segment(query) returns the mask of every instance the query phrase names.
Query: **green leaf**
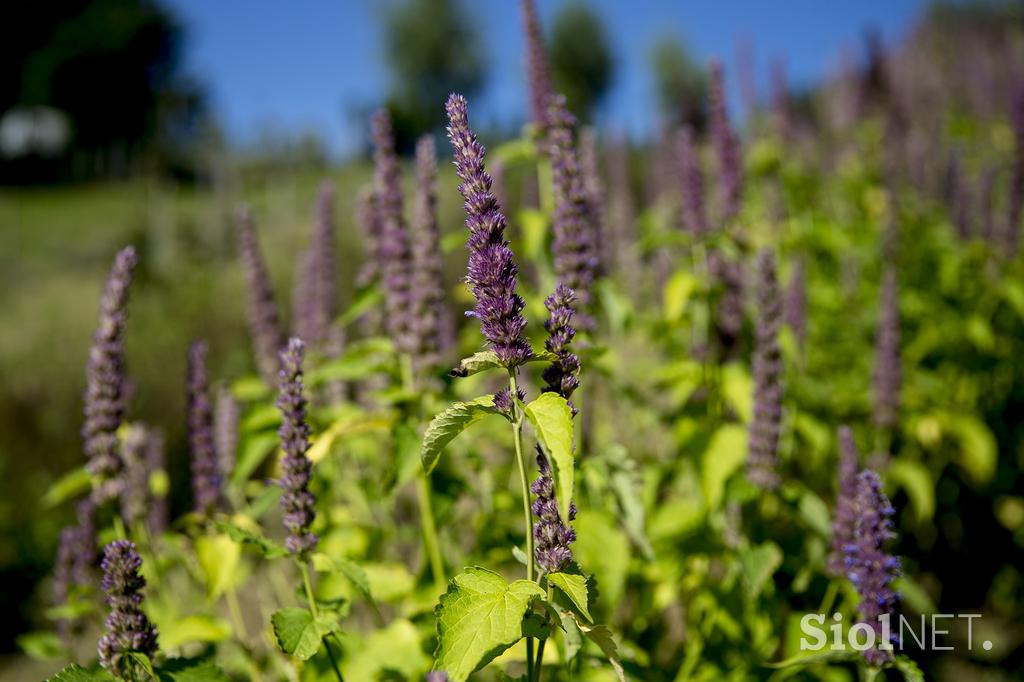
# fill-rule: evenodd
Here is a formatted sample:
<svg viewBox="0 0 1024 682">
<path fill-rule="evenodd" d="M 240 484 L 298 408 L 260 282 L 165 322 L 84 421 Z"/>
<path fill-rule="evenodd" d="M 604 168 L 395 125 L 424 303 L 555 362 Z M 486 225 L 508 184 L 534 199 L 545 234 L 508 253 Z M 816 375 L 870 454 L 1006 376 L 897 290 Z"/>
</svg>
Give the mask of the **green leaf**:
<svg viewBox="0 0 1024 682">
<path fill-rule="evenodd" d="M 495 368 L 501 367 L 501 364 L 495 351 L 486 350 L 475 353 L 471 356 L 462 359 L 457 366 L 450 370 L 450 375 L 454 377 L 467 377 L 480 372 Z"/>
<path fill-rule="evenodd" d="M 279 447 L 279 440 L 276 433 L 259 433 L 245 439 L 233 472 L 231 476 L 231 484 L 238 487 L 245 481 L 258 469 L 265 459 Z"/>
<path fill-rule="evenodd" d="M 811 528 L 823 538 L 829 538 L 831 534 L 831 518 L 825 502 L 816 494 L 809 490 L 803 490 L 798 506 L 799 515 L 807 524 Z"/>
<path fill-rule="evenodd" d="M 339 626 L 336 616 L 323 612 L 316 620 L 307 609 L 292 607 L 277 610 L 271 617 L 272 626 L 280 648 L 285 652 L 303 660 L 308 660 L 318 652 L 325 636 L 338 630 Z"/>
<path fill-rule="evenodd" d="M 145 673 L 149 679 L 154 680 L 158 679 L 151 660 L 147 654 L 137 651 L 128 651 L 120 654 L 120 659 L 123 663 L 124 659 L 128 660 L 128 669 L 135 672 L 127 674 L 127 679 L 132 680 L 137 680 L 136 674 Z"/>
<path fill-rule="evenodd" d="M 774 543 L 766 542 L 756 547 L 742 551 L 739 557 L 743 572 L 744 580 L 752 597 L 759 596 L 767 582 L 781 565 L 783 557 L 781 549 Z"/>
<path fill-rule="evenodd" d="M 27 633 L 17 637 L 16 642 L 20 649 L 29 657 L 38 660 L 49 660 L 60 658 L 64 653 L 64 648 L 59 636 L 53 631 L 37 631 Z"/>
<path fill-rule="evenodd" d="M 91 476 L 85 468 L 81 467 L 69 472 L 53 483 L 41 497 L 40 504 L 43 509 L 52 508 L 68 500 L 83 494 L 91 489 Z"/>
<path fill-rule="evenodd" d="M 589 622 L 593 621 L 588 609 L 588 589 L 586 576 L 569 573 L 555 572 L 546 574 L 547 581 L 556 586 L 566 596 L 585 618 Z"/>
<path fill-rule="evenodd" d="M 532 601 L 544 598 L 545 593 L 534 581 L 518 580 L 509 584 L 498 574 L 480 567 L 469 568 L 454 577 L 436 609 L 436 624 L 439 643 L 435 655 L 435 668 L 446 671 L 453 682 L 464 682 L 472 672 L 480 669 L 523 637 L 523 619 Z"/>
<path fill-rule="evenodd" d="M 199 614 L 169 618 L 158 621 L 160 647 L 165 651 L 177 649 L 186 644 L 193 643 L 215 643 L 227 640 L 232 634 L 232 629 L 229 623 L 223 619 Z"/>
<path fill-rule="evenodd" d="M 555 493 L 562 519 L 568 519 L 570 505 L 572 501 L 574 482 L 573 425 L 571 409 L 565 398 L 553 392 L 545 392 L 525 407 L 524 414 L 533 427 L 551 466 L 551 472 L 555 487 Z"/>
<path fill-rule="evenodd" d="M 347 646 L 343 664 L 343 672 L 346 680 L 421 680 L 431 664 L 430 658 L 422 651 L 420 633 L 413 623 L 405 619 L 397 619 L 384 628 L 373 632 L 361 640 Z"/>
<path fill-rule="evenodd" d="M 743 423 L 749 423 L 753 413 L 753 381 L 750 375 L 744 367 L 736 363 L 731 363 L 724 366 L 722 370 L 722 390 L 725 397 Z"/>
<path fill-rule="evenodd" d="M 48 678 L 47 682 L 114 682 L 115 678 L 102 670 L 94 671 L 87 670 L 79 665 L 72 662 L 52 677 Z"/>
<path fill-rule="evenodd" d="M 445 447 L 464 430 L 477 421 L 490 414 L 498 414 L 491 394 L 468 402 L 454 403 L 431 421 L 424 436 L 421 448 L 420 457 L 424 471 L 428 474 L 433 471 Z"/>
<path fill-rule="evenodd" d="M 618 648 L 614 640 L 611 630 L 606 625 L 591 625 L 582 622 L 573 614 L 577 626 L 584 636 L 598 646 L 612 667 L 619 681 L 625 682 L 625 675 L 618 652 Z"/>
<path fill-rule="evenodd" d="M 795 656 L 780 662 L 774 663 L 766 663 L 765 667 L 776 669 L 792 668 L 798 666 L 802 668 L 807 666 L 826 663 L 848 661 L 856 659 L 859 655 L 857 651 L 844 649 L 845 650 L 828 650 L 816 653 Z"/>
<path fill-rule="evenodd" d="M 916 663 L 905 655 L 900 655 L 895 657 L 894 666 L 901 674 L 906 682 L 924 682 L 925 678 L 922 672 Z"/>
<path fill-rule="evenodd" d="M 336 323 L 342 326 L 347 326 L 361 317 L 369 310 L 381 303 L 383 299 L 383 293 L 376 287 L 368 287 L 356 293 L 355 298 L 346 310 L 336 319 Z"/>
<path fill-rule="evenodd" d="M 341 556 L 334 558 L 322 553 L 314 553 L 311 558 L 315 570 L 319 572 L 340 573 L 367 599 L 373 603 L 373 598 L 368 577 L 366 573 L 359 565 L 347 558 Z"/>
<path fill-rule="evenodd" d="M 195 549 L 198 562 L 205 578 L 208 596 L 212 600 L 216 600 L 230 587 L 234 584 L 236 570 L 238 566 L 241 553 L 241 546 L 227 534 L 217 534 L 197 537 L 195 541 Z"/>
<path fill-rule="evenodd" d="M 306 373 L 306 383 L 310 386 L 317 386 L 330 381 L 352 381 L 364 379 L 375 374 L 387 373 L 394 365 L 394 344 L 390 339 L 382 337 L 373 337 L 354 342 L 348 346 L 340 357 L 328 360 Z"/>
<path fill-rule="evenodd" d="M 289 552 L 284 546 L 267 538 L 260 533 L 257 524 L 246 518 L 258 530 L 251 530 L 227 521 L 219 520 L 215 522 L 216 528 L 227 535 L 233 541 L 239 543 L 248 543 L 256 546 L 265 558 L 277 558 L 287 556 Z"/>
<path fill-rule="evenodd" d="M 168 660 L 157 672 L 161 682 L 230 682 L 230 678 L 220 669 L 210 661 L 177 658 Z"/>
<path fill-rule="evenodd" d="M 972 415 L 960 414 L 949 416 L 949 426 L 956 435 L 961 445 L 959 463 L 976 485 L 983 485 L 989 482 L 995 474 L 998 456 L 996 440 L 988 428 L 980 419 Z"/>
<path fill-rule="evenodd" d="M 935 489 L 931 474 L 926 466 L 919 461 L 904 459 L 895 459 L 890 464 L 886 476 L 888 482 L 896 485 L 906 492 L 914 510 L 918 523 L 931 520 L 935 511 Z"/>
<path fill-rule="evenodd" d="M 728 424 L 721 427 L 715 432 L 702 457 L 701 485 L 708 511 L 718 509 L 724 496 L 726 482 L 745 462 L 747 451 L 747 433 L 743 426 L 733 424 Z"/>
<path fill-rule="evenodd" d="M 680 269 L 674 273 L 666 283 L 663 292 L 663 312 L 665 320 L 670 323 L 678 322 L 682 317 L 688 302 L 699 283 L 696 277 L 689 271 L 685 269 Z"/>
<path fill-rule="evenodd" d="M 899 593 L 901 603 L 906 605 L 913 612 L 919 614 L 929 614 L 938 612 L 938 608 L 929 594 L 921 585 L 905 574 L 896 578 L 893 582 L 893 589 Z"/>
<path fill-rule="evenodd" d="M 522 236 L 523 250 L 527 258 L 531 260 L 543 256 L 549 225 L 549 217 L 547 212 L 538 209 L 524 208 L 517 213 L 517 222 L 519 226 L 519 232 Z"/>
</svg>

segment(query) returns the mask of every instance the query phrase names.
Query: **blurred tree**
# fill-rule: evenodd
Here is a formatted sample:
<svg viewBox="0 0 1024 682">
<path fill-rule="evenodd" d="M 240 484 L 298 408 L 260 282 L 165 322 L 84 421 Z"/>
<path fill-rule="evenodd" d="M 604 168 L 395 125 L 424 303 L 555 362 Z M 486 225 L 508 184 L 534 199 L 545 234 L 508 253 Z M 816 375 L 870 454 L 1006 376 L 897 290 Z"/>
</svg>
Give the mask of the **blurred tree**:
<svg viewBox="0 0 1024 682">
<path fill-rule="evenodd" d="M 671 126 L 687 124 L 699 131 L 704 129 L 706 117 L 706 106 L 708 82 L 706 72 L 695 62 L 684 43 L 674 37 L 663 37 L 654 44 L 650 57 L 659 100 L 666 125 Z"/>
<path fill-rule="evenodd" d="M 573 2 L 564 6 L 554 20 L 548 47 L 552 68 L 555 89 L 566 96 L 570 110 L 579 118 L 588 120 L 606 92 L 613 76 L 614 60 L 607 35 L 597 14 L 581 2 Z"/>
<path fill-rule="evenodd" d="M 62 0 L 40 3 L 29 0 L 14 0 L 0 31 L 0 57 L 7 66 L 0 77 L 0 113 L 20 107 L 48 107 L 61 111 L 70 119 L 73 134 L 68 155 L 79 160 L 78 168 L 89 168 L 89 173 L 124 172 L 140 158 L 159 158 L 162 151 L 180 155 L 185 139 L 195 132 L 198 121 L 205 109 L 203 91 L 196 83 L 183 79 L 180 72 L 180 49 L 185 31 L 172 15 L 154 0 Z"/>
<path fill-rule="evenodd" d="M 468 96 L 478 91 L 484 82 L 485 58 L 476 28 L 459 0 L 403 0 L 392 5 L 385 11 L 384 20 L 385 31 L 384 56 L 391 70 L 391 85 L 387 103 L 392 115 L 398 147 L 407 152 L 419 135 L 438 129 L 443 123 L 445 99 L 450 92 L 457 91 Z"/>
</svg>

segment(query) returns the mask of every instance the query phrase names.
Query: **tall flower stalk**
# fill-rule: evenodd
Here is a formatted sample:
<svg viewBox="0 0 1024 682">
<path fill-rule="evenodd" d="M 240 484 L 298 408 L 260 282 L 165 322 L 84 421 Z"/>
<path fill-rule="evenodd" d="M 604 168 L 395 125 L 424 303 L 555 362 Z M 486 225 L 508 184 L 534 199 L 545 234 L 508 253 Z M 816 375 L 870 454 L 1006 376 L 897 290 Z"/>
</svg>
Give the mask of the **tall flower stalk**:
<svg viewBox="0 0 1024 682">
<path fill-rule="evenodd" d="M 275 385 L 278 369 L 278 354 L 284 342 L 271 280 L 258 241 L 251 212 L 247 207 L 241 207 L 237 213 L 236 221 L 239 252 L 247 282 L 247 309 L 250 332 L 256 363 L 260 373 L 268 384 Z"/>
<path fill-rule="evenodd" d="M 782 362 L 778 339 L 778 333 L 782 318 L 782 308 L 776 274 L 774 253 L 769 249 L 763 249 L 758 258 L 758 285 L 757 292 L 758 312 L 753 363 L 754 387 L 754 399 L 753 416 L 749 430 L 749 451 L 747 463 L 748 476 L 755 485 L 765 489 L 775 489 L 778 485 L 778 447 L 781 428 L 783 390 L 782 385 Z"/>
<path fill-rule="evenodd" d="M 334 190 L 330 182 L 324 180 L 318 191 L 314 216 L 314 225 L 309 247 L 304 253 L 297 273 L 293 312 L 295 318 L 293 326 L 294 334 L 316 347 L 323 347 L 328 338 L 330 326 L 336 311 L 336 263 L 333 214 L 334 210 Z"/>
<path fill-rule="evenodd" d="M 682 221 L 684 228 L 692 234 L 699 235 L 707 233 L 707 221 L 705 205 L 705 186 L 700 150 L 696 142 L 695 135 L 692 126 L 686 125 L 680 129 L 676 142 L 676 149 L 678 157 L 681 186 Z"/>
<path fill-rule="evenodd" d="M 716 60 L 711 63 L 710 72 L 710 134 L 718 160 L 718 170 L 719 216 L 722 223 L 727 223 L 737 216 L 741 207 L 743 184 L 743 162 L 739 139 L 729 120 L 725 90 L 724 75 L 721 63 Z"/>
<path fill-rule="evenodd" d="M 221 477 L 214 437 L 213 408 L 209 393 L 207 362 L 208 349 L 205 342 L 197 341 L 191 345 L 188 352 L 187 373 L 187 410 L 189 451 L 194 511 L 205 518 L 215 510 L 221 495 Z"/>
<path fill-rule="evenodd" d="M 98 648 L 100 664 L 106 670 L 121 679 L 144 679 L 144 673 L 133 658 L 125 654 L 136 653 L 152 658 L 158 651 L 158 633 L 142 610 L 143 597 L 142 590 L 147 583 L 140 573 L 142 561 L 134 544 L 126 540 L 117 540 L 106 546 L 102 563 L 103 577 L 101 583 L 110 612 L 106 620 L 106 631 L 99 641 Z"/>
<path fill-rule="evenodd" d="M 521 0 L 521 17 L 526 38 L 528 79 L 530 106 L 532 122 L 540 137 L 546 132 L 549 100 L 555 92 L 552 83 L 551 67 L 545 46 L 543 34 L 534 0 Z"/>
<path fill-rule="evenodd" d="M 98 506 L 116 498 L 120 493 L 122 484 L 121 475 L 123 469 L 118 434 L 126 408 L 124 336 L 129 289 L 138 259 L 134 247 L 125 247 L 116 256 L 100 302 L 99 323 L 94 335 L 86 370 L 87 386 L 84 398 L 84 421 L 82 432 L 88 469 L 93 481 L 93 498 Z"/>
<path fill-rule="evenodd" d="M 850 428 L 845 425 L 838 429 L 839 446 L 838 489 L 832 527 L 832 550 L 828 559 L 827 572 L 834 577 L 846 576 L 845 548 L 852 542 L 856 520 L 856 500 L 858 475 L 860 471 L 859 453 Z"/>
</svg>

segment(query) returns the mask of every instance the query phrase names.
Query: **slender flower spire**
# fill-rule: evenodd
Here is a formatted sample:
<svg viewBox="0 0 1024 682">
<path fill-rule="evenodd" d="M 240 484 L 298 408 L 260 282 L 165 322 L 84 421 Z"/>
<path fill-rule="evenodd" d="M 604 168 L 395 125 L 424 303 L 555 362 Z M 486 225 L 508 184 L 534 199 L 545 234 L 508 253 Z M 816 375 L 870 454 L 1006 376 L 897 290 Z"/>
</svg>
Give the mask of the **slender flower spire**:
<svg viewBox="0 0 1024 682">
<path fill-rule="evenodd" d="M 238 210 L 236 223 L 240 256 L 247 280 L 248 318 L 254 353 L 258 368 L 265 381 L 269 383 L 275 381 L 278 369 L 277 355 L 283 343 L 283 338 L 271 282 L 254 227 L 251 211 L 245 206 Z"/>
<path fill-rule="evenodd" d="M 207 344 L 198 340 L 191 345 L 188 352 L 187 373 L 187 416 L 191 479 L 194 510 L 201 515 L 209 515 L 218 503 L 220 496 L 221 475 L 219 470 L 213 432 L 213 411 L 209 393 L 207 370 Z"/>
<path fill-rule="evenodd" d="M 469 127 L 466 99 L 453 93 L 447 100 L 448 135 L 455 151 L 456 174 L 462 181 L 459 186 L 467 216 L 466 225 L 470 232 L 467 246 L 470 252 L 466 282 L 470 285 L 477 302 L 470 315 L 480 320 L 482 333 L 502 363 L 509 367 L 517 366 L 531 356 L 531 350 L 523 335 L 526 321 L 522 314 L 525 302 L 516 292 L 518 269 L 504 234 L 506 219 L 491 190 L 491 180 L 484 167 L 485 150 Z"/>
<path fill-rule="evenodd" d="M 720 349 L 721 359 L 728 359 L 734 356 L 738 349 L 744 323 L 743 301 L 744 275 L 742 264 L 738 261 L 728 259 L 719 249 L 711 249 L 708 254 L 708 269 L 711 277 L 719 291 L 718 300 L 715 311 L 715 331 Z"/>
<path fill-rule="evenodd" d="M 782 362 L 777 338 L 782 316 L 781 303 L 776 276 L 774 253 L 769 249 L 763 249 L 758 258 L 758 284 L 757 293 L 758 311 L 753 362 L 754 390 L 753 418 L 750 426 L 747 468 L 750 480 L 760 488 L 773 489 L 778 486 L 779 478 L 777 473 L 779 440 L 782 414 Z"/>
<path fill-rule="evenodd" d="M 549 100 L 554 93 L 550 62 L 546 50 L 542 31 L 534 0 L 521 0 L 521 13 L 527 48 L 527 67 L 532 121 L 539 134 L 546 132 Z"/>
<path fill-rule="evenodd" d="M 700 152 L 696 144 L 693 128 L 687 124 L 680 129 L 677 139 L 677 151 L 680 170 L 683 226 L 686 230 L 697 235 L 706 233 L 708 228 L 705 204 L 705 184 Z"/>
<path fill-rule="evenodd" d="M 158 652 L 158 633 L 141 608 L 143 600 L 142 590 L 147 584 L 139 572 L 142 562 L 135 545 L 128 540 L 117 540 L 106 546 L 102 563 L 103 576 L 101 586 L 105 593 L 110 612 L 106 621 L 106 632 L 99 641 L 98 650 L 100 663 L 105 670 L 122 679 L 136 679 L 142 670 L 137 670 L 137 662 L 123 655 L 131 652 L 140 653 L 151 658 Z"/>
<path fill-rule="evenodd" d="M 789 283 L 786 291 L 783 305 L 785 322 L 792 329 L 801 350 L 806 347 L 807 331 L 807 294 L 803 260 L 798 258 L 794 264 Z"/>
<path fill-rule="evenodd" d="M 739 140 L 729 121 L 725 92 L 723 69 L 720 62 L 716 60 L 711 62 L 710 75 L 710 134 L 718 159 L 719 187 L 719 210 L 722 221 L 727 222 L 738 215 L 741 205 L 743 186 L 743 163 Z"/>
<path fill-rule="evenodd" d="M 548 152 L 551 158 L 554 189 L 554 213 L 552 217 L 554 266 L 557 279 L 575 292 L 578 302 L 581 326 L 587 328 L 593 325 L 589 314 L 592 301 L 592 287 L 599 268 L 595 219 L 573 140 L 574 117 L 567 110 L 564 97 L 559 95 L 552 98 L 549 110 Z"/>
<path fill-rule="evenodd" d="M 121 487 L 122 463 L 117 432 L 121 425 L 125 409 L 125 360 L 124 337 L 128 296 L 137 257 L 134 247 L 126 247 L 117 254 L 107 280 L 100 304 L 99 324 L 94 334 L 86 370 L 87 386 L 84 398 L 84 411 L 85 419 L 82 432 L 88 469 L 94 480 L 93 497 L 98 505 L 118 497 Z"/>
<path fill-rule="evenodd" d="M 893 264 L 887 264 L 883 272 L 880 300 L 880 312 L 876 329 L 874 369 L 874 423 L 879 429 L 890 430 L 897 425 L 900 399 L 901 371 L 897 273 Z"/>
<path fill-rule="evenodd" d="M 395 145 L 390 114 L 385 110 L 379 110 L 372 116 L 375 173 L 374 177 L 379 231 L 378 249 L 379 265 L 385 297 L 386 323 L 388 332 L 400 353 L 413 354 L 416 348 L 416 339 L 413 327 L 412 256 L 409 235 L 403 215 L 403 200 L 400 169 L 395 151 Z"/>
<path fill-rule="evenodd" d="M 214 439 L 218 468 L 223 475 L 228 476 L 234 469 L 236 462 L 239 438 L 240 406 L 229 388 L 222 386 L 216 392 L 213 423 Z"/>
<path fill-rule="evenodd" d="M 123 479 L 125 483 L 120 493 L 120 503 L 121 515 L 126 526 L 130 528 L 144 520 L 149 510 L 150 500 L 150 469 L 148 455 L 150 437 L 148 428 L 140 423 L 133 423 L 126 426 L 123 430 L 122 451 L 124 468 Z"/>
<path fill-rule="evenodd" d="M 306 400 L 303 394 L 303 372 L 302 367 L 305 351 L 304 343 L 299 338 L 292 338 L 280 353 L 281 367 L 279 375 L 280 392 L 276 404 L 282 416 L 282 423 L 278 433 L 285 454 L 281 462 L 284 475 L 278 483 L 283 489 L 280 503 L 284 516 L 284 523 L 289 532 L 285 545 L 291 553 L 305 561 L 318 544 L 318 538 L 309 530 L 315 518 L 315 498 L 309 487 L 313 465 L 306 455 L 309 445 L 310 428 L 306 421 Z"/>
<path fill-rule="evenodd" d="M 365 246 L 363 257 L 357 276 L 357 286 L 361 288 L 372 285 L 377 283 L 380 275 L 379 266 L 380 262 L 379 249 L 380 223 L 377 208 L 377 195 L 372 186 L 368 185 L 360 188 L 356 200 L 355 220 L 360 229 Z"/>
<path fill-rule="evenodd" d="M 603 270 L 603 266 L 608 262 L 607 254 L 602 245 L 606 248 L 611 242 L 607 223 L 606 188 L 601 176 L 597 132 L 592 126 L 581 128 L 579 136 L 579 163 L 585 191 L 589 202 L 592 225 L 590 232 L 592 236 L 594 257 L 598 260 L 598 271 Z"/>
<path fill-rule="evenodd" d="M 1018 86 L 1014 96 L 1011 111 L 1011 118 L 1015 141 L 1012 175 L 1009 191 L 1007 222 L 1005 229 L 1005 247 L 1009 255 L 1016 255 L 1019 244 L 1022 213 L 1024 209 L 1024 82 Z"/>
<path fill-rule="evenodd" d="M 856 588 L 861 598 L 858 609 L 861 620 L 873 629 L 878 636 L 882 633 L 881 615 L 894 615 L 898 602 L 898 594 L 892 589 L 892 581 L 900 575 L 900 560 L 885 551 L 886 542 L 896 537 L 891 518 L 895 512 L 882 490 L 880 478 L 873 470 L 864 470 L 857 476 L 853 512 L 855 519 L 851 541 L 844 549 L 847 575 Z M 878 648 L 870 648 L 863 652 L 864 659 L 871 665 L 880 666 L 892 660 L 892 652 Z M 893 633 L 891 644 L 898 644 L 898 638 Z"/>
<path fill-rule="evenodd" d="M 857 478 L 860 470 L 859 461 L 859 453 L 854 440 L 852 430 L 844 424 L 838 429 L 839 446 L 838 489 L 832 527 L 832 550 L 828 559 L 827 572 L 834 577 L 846 576 L 845 548 L 852 543 L 856 517 Z"/>
<path fill-rule="evenodd" d="M 66 604 L 74 589 L 94 584 L 94 573 L 97 557 L 97 545 L 95 521 L 96 506 L 91 497 L 87 497 L 78 503 L 76 510 L 76 522 L 62 529 L 59 539 L 54 571 L 53 599 L 54 607 Z M 60 635 L 66 639 L 79 632 L 83 623 L 81 619 L 57 620 L 57 628 Z"/>
<path fill-rule="evenodd" d="M 558 502 L 555 497 L 550 465 L 539 444 L 536 459 L 540 475 L 530 486 L 535 498 L 531 506 L 533 514 L 537 517 L 533 530 L 535 542 L 534 555 L 538 565 L 546 572 L 560 571 L 573 559 L 569 545 L 577 539 L 574 530 L 564 522 L 560 515 Z M 557 357 L 542 373 L 546 384 L 542 391 L 556 393 L 568 400 L 579 385 L 578 375 L 580 368 L 579 358 L 569 349 L 576 332 L 572 325 L 575 298 L 574 292 L 559 282 L 554 292 L 544 301 L 550 315 L 544 326 L 549 334 L 544 347 Z M 574 520 L 576 512 L 575 505 L 570 503 L 568 522 Z M 576 408 L 570 405 L 574 417 L 577 412 Z"/>
<path fill-rule="evenodd" d="M 433 138 L 425 135 L 418 142 L 416 149 L 416 184 L 411 231 L 413 269 L 412 280 L 412 295 L 415 313 L 413 321 L 417 347 L 414 357 L 417 368 L 435 367 L 440 361 L 441 357 L 455 342 L 451 317 L 445 303 L 444 268 L 437 214 L 436 176 L 437 172 L 436 154 Z"/>
<path fill-rule="evenodd" d="M 318 192 L 314 220 L 314 225 L 309 247 L 302 256 L 297 273 L 293 310 L 295 317 L 293 327 L 295 335 L 308 340 L 312 345 L 321 346 L 326 342 L 330 326 L 336 311 L 335 254 L 334 223 L 333 219 L 334 203 L 334 191 L 330 181 L 323 181 Z"/>
</svg>

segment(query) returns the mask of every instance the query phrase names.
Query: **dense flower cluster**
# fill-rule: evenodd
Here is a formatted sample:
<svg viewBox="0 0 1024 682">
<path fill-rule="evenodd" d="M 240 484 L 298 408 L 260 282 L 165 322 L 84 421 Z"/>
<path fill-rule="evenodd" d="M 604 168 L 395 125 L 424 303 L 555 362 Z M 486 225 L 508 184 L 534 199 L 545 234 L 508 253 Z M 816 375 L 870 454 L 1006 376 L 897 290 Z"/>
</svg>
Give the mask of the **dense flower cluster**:
<svg viewBox="0 0 1024 682">
<path fill-rule="evenodd" d="M 213 511 L 220 498 L 221 478 L 213 430 L 213 408 L 209 393 L 207 370 L 207 344 L 198 340 L 191 345 L 188 352 L 187 373 L 187 402 L 188 438 L 194 511 L 201 515 L 208 515 Z"/>
<path fill-rule="evenodd" d="M 896 537 L 891 518 L 894 513 L 892 506 L 882 490 L 880 479 L 874 471 L 866 470 L 857 475 L 853 514 L 856 519 L 850 543 L 844 549 L 847 575 L 856 588 L 861 598 L 858 608 L 861 621 L 869 625 L 878 635 L 883 628 L 879 616 L 894 614 L 898 600 L 898 594 L 892 589 L 892 582 L 900 573 L 900 562 L 898 558 L 887 553 L 885 547 L 887 542 Z M 866 661 L 875 666 L 889 662 L 892 658 L 891 652 L 878 648 L 872 648 L 862 652 Z M 899 643 L 894 633 L 892 644 Z"/>
<path fill-rule="evenodd" d="M 283 343 L 283 337 L 271 282 L 254 227 L 251 211 L 245 207 L 238 210 L 236 223 L 239 251 L 247 282 L 247 309 L 250 332 L 257 366 L 265 381 L 272 384 L 276 379 L 278 368 L 278 353 Z"/>
<path fill-rule="evenodd" d="M 709 93 L 710 107 L 710 135 L 718 160 L 719 217 L 723 222 L 727 222 L 738 215 L 741 205 L 743 186 L 743 163 L 739 139 L 729 120 L 726 100 L 723 69 L 719 61 L 713 61 L 710 68 L 710 89 Z"/>
<path fill-rule="evenodd" d="M 284 516 L 284 523 L 290 534 L 285 541 L 289 551 L 304 561 L 315 548 L 319 539 L 309 530 L 315 518 L 315 498 L 309 487 L 313 465 L 306 455 L 309 445 L 310 428 L 306 420 L 306 400 L 303 394 L 303 363 L 306 345 L 299 339 L 293 337 L 280 353 L 281 369 L 279 375 L 279 394 L 276 404 L 282 416 L 282 422 L 278 432 L 284 454 L 281 464 L 283 476 L 279 483 L 283 490 L 280 503 Z"/>
<path fill-rule="evenodd" d="M 123 466 L 119 449 L 118 433 L 126 407 L 124 336 L 129 289 L 137 259 L 134 247 L 125 247 L 116 256 L 101 299 L 99 321 L 90 350 L 86 371 L 87 386 L 84 398 L 84 422 L 82 432 L 88 469 L 94 480 L 93 496 L 98 505 L 113 499 L 120 494 L 122 482 L 120 478 Z"/>
<path fill-rule="evenodd" d="M 576 333 L 572 323 L 574 311 L 575 296 L 573 290 L 559 282 L 554 292 L 545 301 L 545 306 L 549 312 L 549 318 L 545 322 L 545 329 L 549 333 L 544 347 L 557 357 L 542 373 L 546 385 L 543 390 L 557 393 L 568 400 L 579 384 L 578 376 L 580 368 L 579 358 L 568 348 Z"/>
<path fill-rule="evenodd" d="M 102 563 L 103 577 L 101 583 L 110 612 L 106 620 L 106 632 L 99 641 L 98 652 L 102 667 L 120 678 L 135 679 L 137 663 L 123 655 L 134 651 L 152 658 L 158 650 L 157 631 L 140 607 L 143 601 L 142 590 L 146 584 L 139 572 L 142 562 L 134 544 L 126 540 L 117 540 L 106 546 Z"/>
<path fill-rule="evenodd" d="M 589 328 L 591 320 L 588 315 L 592 298 L 592 288 L 599 269 L 597 224 L 591 199 L 587 190 L 573 139 L 574 119 L 567 109 L 564 97 L 559 95 L 552 99 L 548 114 L 548 152 L 551 158 L 554 190 L 554 213 L 552 218 L 554 266 L 557 279 L 573 290 L 577 298 L 581 325 Z"/>
<path fill-rule="evenodd" d="M 441 357 L 454 343 L 454 328 L 445 302 L 444 269 L 437 215 L 436 179 L 437 167 L 433 137 L 425 136 L 419 140 L 416 149 L 416 188 L 411 225 L 412 259 L 412 300 L 414 307 L 413 326 L 416 342 L 414 358 L 417 367 L 429 368 L 437 365 Z"/>
<path fill-rule="evenodd" d="M 757 293 L 758 311 L 753 362 L 754 390 L 753 418 L 749 428 L 749 451 L 747 463 L 748 476 L 755 485 L 769 490 L 777 487 L 779 480 L 777 471 L 779 438 L 781 429 L 782 407 L 782 360 L 777 336 L 783 315 L 776 274 L 774 253 L 768 249 L 763 249 L 758 256 L 758 282 Z"/>
<path fill-rule="evenodd" d="M 708 230 L 705 203 L 704 177 L 700 153 L 692 127 L 685 126 L 680 129 L 677 139 L 677 151 L 679 162 L 679 172 L 681 183 L 682 222 L 685 229 L 694 234 L 703 234 Z"/>
<path fill-rule="evenodd" d="M 531 349 L 523 334 L 527 322 L 522 314 L 525 301 L 516 293 L 518 269 L 504 234 L 506 219 L 491 191 L 491 180 L 484 167 L 485 150 L 469 127 L 467 103 L 462 95 L 452 94 L 447 101 L 448 135 L 455 152 L 456 173 L 461 181 L 459 190 L 465 201 L 466 225 L 471 234 L 467 242 L 469 252 L 467 280 L 477 301 L 471 314 L 480 321 L 482 333 L 502 363 L 510 367 L 518 365 L 531 356 Z"/>
<path fill-rule="evenodd" d="M 874 422 L 880 429 L 892 429 L 897 425 L 899 406 L 899 395 L 902 381 L 900 347 L 897 271 L 894 266 L 888 265 L 884 268 L 880 300 L 880 310 L 875 339 L 874 390 Z"/>
<path fill-rule="evenodd" d="M 548 103 L 554 92 L 552 81 L 550 62 L 546 50 L 542 31 L 534 0 L 521 0 L 521 15 L 527 43 L 527 64 L 531 118 L 538 133 L 543 135 L 547 127 Z"/>
<path fill-rule="evenodd" d="M 838 491 L 832 525 L 832 550 L 828 559 L 827 569 L 830 575 L 837 577 L 846 576 L 845 548 L 852 542 L 854 528 L 856 521 L 855 508 L 857 489 L 857 478 L 860 470 L 859 461 L 859 453 L 850 428 L 844 425 L 838 430 L 839 446 Z"/>
</svg>

